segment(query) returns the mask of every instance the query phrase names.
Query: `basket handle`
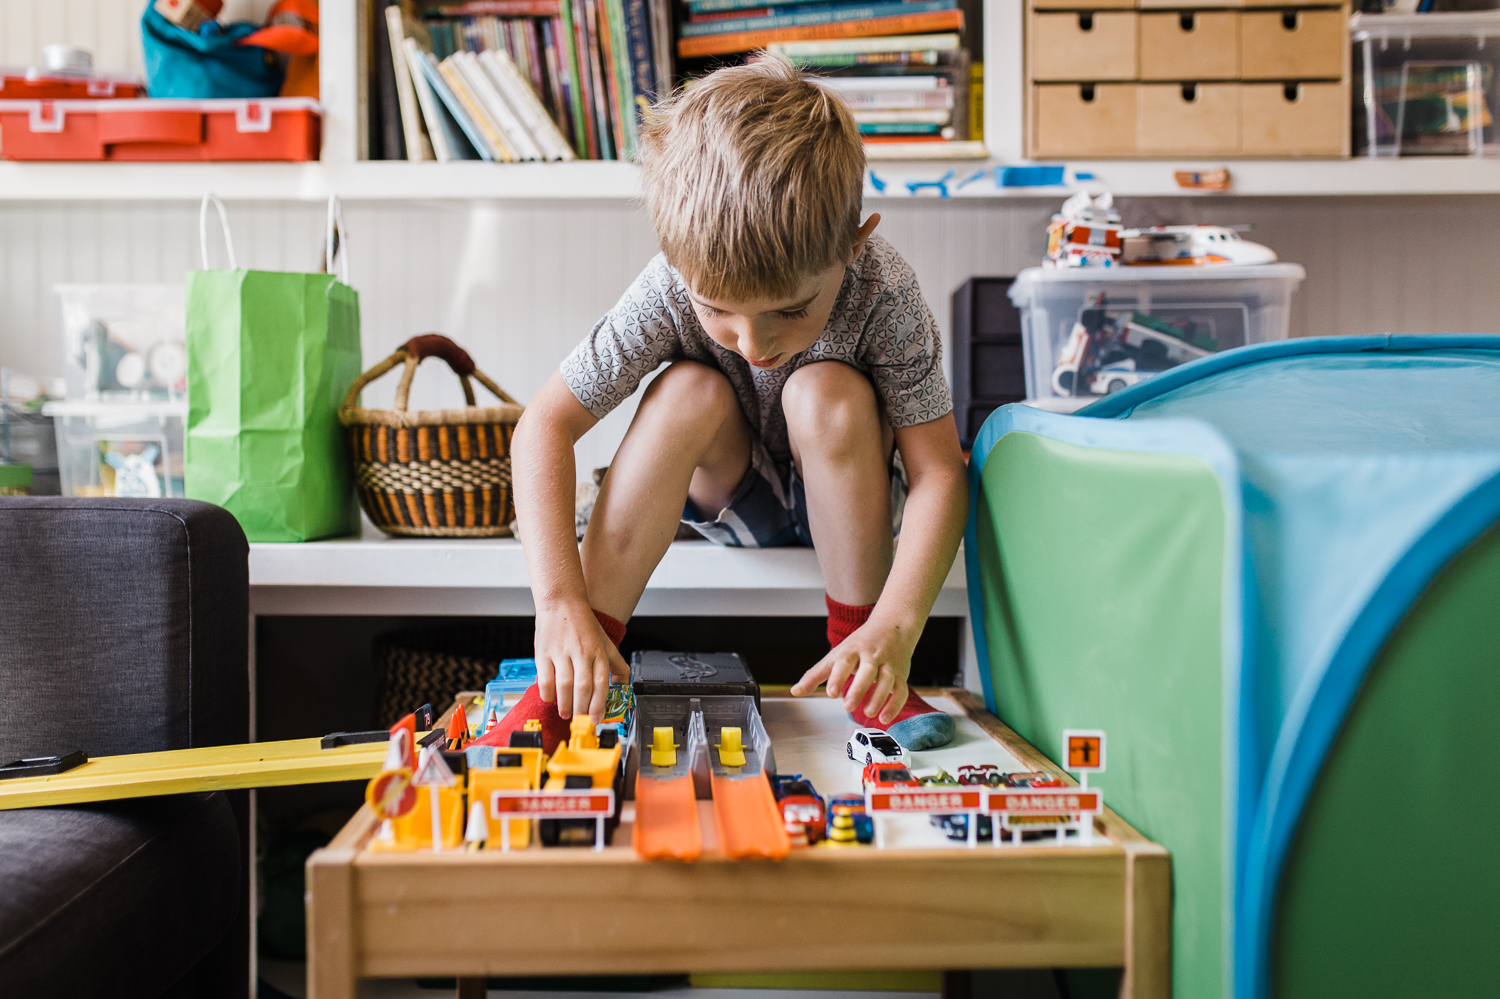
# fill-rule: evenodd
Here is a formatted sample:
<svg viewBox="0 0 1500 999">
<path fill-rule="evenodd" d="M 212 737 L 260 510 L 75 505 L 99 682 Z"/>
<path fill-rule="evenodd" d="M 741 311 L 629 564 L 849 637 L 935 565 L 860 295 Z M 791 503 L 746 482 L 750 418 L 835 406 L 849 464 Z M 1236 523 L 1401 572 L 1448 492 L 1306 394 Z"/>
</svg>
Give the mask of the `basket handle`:
<svg viewBox="0 0 1500 999">
<path fill-rule="evenodd" d="M 444 360 L 460 379 L 467 406 L 478 405 L 470 376 L 476 379 L 497 398 L 507 403 L 521 405 L 474 365 L 472 359 L 464 349 L 447 337 L 436 333 L 414 336 L 386 358 L 356 378 L 345 397 L 343 408 L 355 408 L 362 389 L 403 362 L 405 367 L 397 388 L 394 409 L 403 412 L 407 410 L 410 387 L 418 365 L 427 357 L 438 357 Z"/>
</svg>

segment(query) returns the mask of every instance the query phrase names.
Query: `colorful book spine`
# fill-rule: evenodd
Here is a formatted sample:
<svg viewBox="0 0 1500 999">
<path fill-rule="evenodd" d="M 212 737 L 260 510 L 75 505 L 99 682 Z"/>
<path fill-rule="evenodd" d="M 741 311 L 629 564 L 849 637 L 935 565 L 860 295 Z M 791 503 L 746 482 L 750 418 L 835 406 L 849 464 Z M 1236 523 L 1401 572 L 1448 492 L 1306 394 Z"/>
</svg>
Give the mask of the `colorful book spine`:
<svg viewBox="0 0 1500 999">
<path fill-rule="evenodd" d="M 764 7 L 805 5 L 808 0 L 692 0 L 686 5 L 693 16 L 725 12 L 731 12 Z"/>
<path fill-rule="evenodd" d="M 649 103 L 657 100 L 658 86 L 655 76 L 654 55 L 650 24 L 651 17 L 647 0 L 624 0 L 623 6 L 631 75 L 637 112 L 642 101 Z"/>
<path fill-rule="evenodd" d="M 929 123 L 865 123 L 857 126 L 862 135 L 938 135 L 943 126 Z"/>
<path fill-rule="evenodd" d="M 838 23 L 914 16 L 927 13 L 956 11 L 957 0 L 917 0 L 917 2 L 898 2 L 871 4 L 837 4 L 793 8 L 793 12 L 768 16 L 683 24 L 679 32 L 683 39 L 699 38 L 706 35 L 763 32 Z"/>
<path fill-rule="evenodd" d="M 548 17 L 557 16 L 559 12 L 559 0 L 469 0 L 469 2 L 440 5 L 434 8 L 428 8 L 424 13 L 429 17 L 434 15 L 471 17 L 484 15 L 506 17 L 533 16 Z"/>
<path fill-rule="evenodd" d="M 681 38 L 678 43 L 678 55 L 683 59 L 751 51 L 778 42 L 803 41 L 836 38 L 849 38 L 875 34 L 934 32 L 962 29 L 964 22 L 962 10 L 944 9 L 925 13 L 913 13 L 775 29 L 763 29 Z M 916 4 L 892 4 L 896 7 L 920 6 Z M 684 32 L 693 26 L 685 25 Z"/>
<path fill-rule="evenodd" d="M 794 58 L 805 56 L 847 53 L 895 52 L 917 50 L 957 51 L 960 47 L 959 35 L 955 33 L 884 36 L 773 43 L 767 48 Z"/>
</svg>

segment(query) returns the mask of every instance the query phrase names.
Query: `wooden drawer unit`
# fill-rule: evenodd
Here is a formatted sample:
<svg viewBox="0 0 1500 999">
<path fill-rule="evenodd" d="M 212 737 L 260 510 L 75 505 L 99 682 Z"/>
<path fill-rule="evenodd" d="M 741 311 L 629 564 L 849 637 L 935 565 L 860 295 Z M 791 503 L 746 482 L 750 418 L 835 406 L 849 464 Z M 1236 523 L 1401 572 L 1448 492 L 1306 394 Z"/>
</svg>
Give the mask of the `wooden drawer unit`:
<svg viewBox="0 0 1500 999">
<path fill-rule="evenodd" d="M 1192 84 L 1141 84 L 1136 95 L 1139 109 L 1138 152 L 1142 155 L 1237 155 L 1241 142 L 1241 121 L 1240 83 L 1229 82 Z"/>
<path fill-rule="evenodd" d="M 1139 59 L 1140 79 L 1186 81 L 1238 79 L 1240 46 L 1239 34 L 1240 12 L 1231 10 L 1142 12 L 1139 16 Z"/>
<path fill-rule="evenodd" d="M 1133 11 L 1034 12 L 1030 19 L 1029 46 L 1030 77 L 1035 81 L 1132 80 L 1137 77 L 1137 14 Z"/>
<path fill-rule="evenodd" d="M 1349 136 L 1347 91 L 1342 83 L 1246 83 L 1241 86 L 1241 153 L 1246 156 L 1278 157 L 1283 156 L 1335 157 L 1348 155 Z"/>
<path fill-rule="evenodd" d="M 1101 9 L 1134 9 L 1137 5 L 1136 0 L 1033 0 L 1030 6 L 1034 10 L 1066 10 L 1071 11 Z"/>
<path fill-rule="evenodd" d="M 1242 13 L 1240 29 L 1240 67 L 1242 77 L 1247 80 L 1282 80 L 1339 79 L 1343 77 L 1348 44 L 1345 11 L 1340 8 L 1277 10 L 1248 10 Z"/>
<path fill-rule="evenodd" d="M 1096 84 L 1037 84 L 1032 87 L 1031 154 L 1038 157 L 1134 156 L 1137 152 L 1138 86 L 1133 83 L 1100 83 Z"/>
</svg>

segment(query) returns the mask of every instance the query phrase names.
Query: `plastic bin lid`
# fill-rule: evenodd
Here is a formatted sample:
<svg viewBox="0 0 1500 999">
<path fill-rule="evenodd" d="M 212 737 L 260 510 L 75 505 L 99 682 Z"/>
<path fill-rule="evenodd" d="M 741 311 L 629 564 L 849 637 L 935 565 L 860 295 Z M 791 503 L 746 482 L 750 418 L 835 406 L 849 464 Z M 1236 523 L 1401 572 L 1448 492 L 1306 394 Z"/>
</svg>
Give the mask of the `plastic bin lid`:
<svg viewBox="0 0 1500 999">
<path fill-rule="evenodd" d="M 492 689 L 501 691 L 512 690 L 524 690 L 537 680 L 537 672 L 535 659 L 504 659 L 499 665 L 496 678 L 487 683 L 487 692 Z"/>
<path fill-rule="evenodd" d="M 1349 18 L 1352 41 L 1386 38 L 1483 38 L 1500 36 L 1500 11 L 1457 11 L 1405 15 L 1397 14 L 1367 14 L 1358 11 Z"/>
<path fill-rule="evenodd" d="M 167 401 L 113 402 L 74 400 L 61 401 L 48 401 L 42 408 L 43 415 L 50 417 L 84 417 L 133 415 L 143 417 L 177 417 L 185 419 L 188 414 L 188 404 L 185 400 Z"/>
</svg>

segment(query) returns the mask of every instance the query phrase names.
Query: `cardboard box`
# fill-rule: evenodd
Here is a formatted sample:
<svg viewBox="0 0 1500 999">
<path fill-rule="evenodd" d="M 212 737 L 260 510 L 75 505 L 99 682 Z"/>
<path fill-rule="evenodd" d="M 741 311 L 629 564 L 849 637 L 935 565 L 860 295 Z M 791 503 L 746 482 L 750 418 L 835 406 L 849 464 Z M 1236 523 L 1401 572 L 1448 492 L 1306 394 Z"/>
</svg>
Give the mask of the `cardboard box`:
<svg viewBox="0 0 1500 999">
<path fill-rule="evenodd" d="M 1157 83 L 1141 85 L 1138 90 L 1139 120 L 1138 152 L 1143 155 L 1235 155 L 1240 151 L 1241 137 L 1240 106 L 1240 83 L 1207 83 L 1191 84 Z"/>
<path fill-rule="evenodd" d="M 1240 38 L 1240 64 L 1242 77 L 1247 80 L 1281 80 L 1341 79 L 1344 75 L 1347 41 L 1345 12 L 1341 9 L 1320 9 L 1246 11 L 1241 15 Z"/>
<path fill-rule="evenodd" d="M 1347 155 L 1350 138 L 1346 90 L 1341 83 L 1246 83 L 1241 86 L 1241 153 L 1246 156 L 1285 156 L 1334 157 Z"/>
<path fill-rule="evenodd" d="M 1078 12 L 1032 13 L 1028 35 L 1030 77 L 1037 81 L 1130 80 L 1137 77 L 1137 14 L 1131 11 Z"/>
<path fill-rule="evenodd" d="M 1239 78 L 1239 42 L 1240 12 L 1231 10 L 1197 11 L 1146 12 L 1139 15 L 1139 62 L 1141 79 L 1183 81 L 1232 80 Z"/>
<path fill-rule="evenodd" d="M 1031 156 L 1038 157 L 1134 156 L 1137 152 L 1138 106 L 1136 83 L 1099 83 L 1095 84 L 1036 84 L 1032 89 Z"/>
</svg>

